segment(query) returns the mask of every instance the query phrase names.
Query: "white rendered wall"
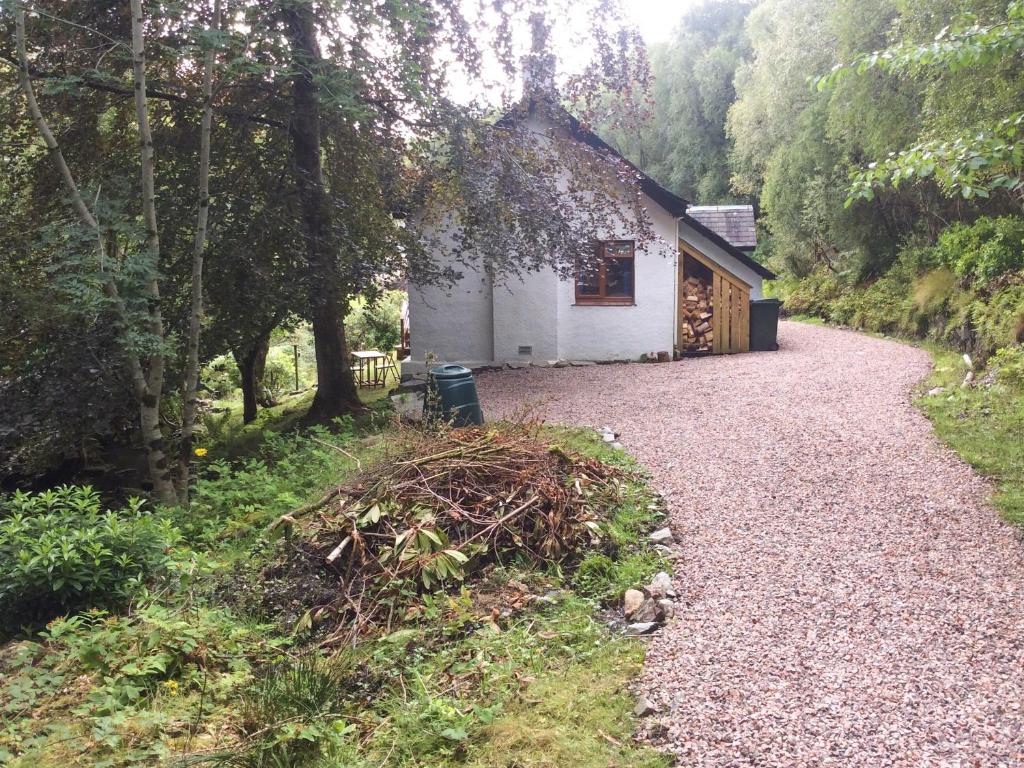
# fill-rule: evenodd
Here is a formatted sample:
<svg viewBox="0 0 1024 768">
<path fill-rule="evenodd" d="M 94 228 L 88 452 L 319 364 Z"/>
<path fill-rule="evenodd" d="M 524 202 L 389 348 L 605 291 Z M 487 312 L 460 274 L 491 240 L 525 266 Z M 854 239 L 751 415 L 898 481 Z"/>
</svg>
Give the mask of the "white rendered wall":
<svg viewBox="0 0 1024 768">
<path fill-rule="evenodd" d="M 679 224 L 679 238 L 722 266 L 726 270 L 747 283 L 751 286 L 750 299 L 755 300 L 763 298 L 762 287 L 763 278 L 757 273 L 682 221 Z"/>
<path fill-rule="evenodd" d="M 645 353 L 664 351 L 671 353 L 673 348 L 675 279 L 677 251 L 672 245 L 676 240 L 676 220 L 646 196 L 644 202 L 658 238 L 647 246 L 647 251 L 637 250 L 635 254 L 635 304 L 622 306 L 576 305 L 573 281 L 558 281 L 558 358 L 573 360 L 635 360 Z M 633 239 L 634 235 L 619 226 L 612 230 L 598 233 L 601 240 Z"/>
<path fill-rule="evenodd" d="M 559 359 L 558 299 L 557 294 L 558 280 L 554 270 L 545 269 L 538 272 L 526 273 L 508 280 L 505 285 L 495 285 L 492 292 L 494 305 L 493 344 L 494 360 L 501 362 L 516 360 L 538 362 Z M 520 347 L 530 347 L 529 353 L 519 351 Z"/>
<path fill-rule="evenodd" d="M 458 362 L 475 368 L 493 362 L 493 305 L 490 281 L 486 276 L 463 269 L 464 278 L 451 288 L 409 285 L 409 308 L 411 347 L 411 364 L 403 364 L 403 371 L 410 373 L 422 371 L 426 355 L 433 354 L 441 362 Z"/>
</svg>

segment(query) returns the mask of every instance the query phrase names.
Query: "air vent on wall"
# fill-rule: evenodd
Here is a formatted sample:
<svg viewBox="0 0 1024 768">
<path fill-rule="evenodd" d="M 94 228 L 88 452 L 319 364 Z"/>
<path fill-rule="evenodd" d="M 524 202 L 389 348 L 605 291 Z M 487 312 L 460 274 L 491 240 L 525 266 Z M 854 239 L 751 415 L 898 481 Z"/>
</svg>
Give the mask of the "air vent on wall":
<svg viewBox="0 0 1024 768">
<path fill-rule="evenodd" d="M 532 356 L 533 353 L 532 346 L 524 346 L 522 345 L 518 347 L 518 354 L 521 356 Z"/>
</svg>

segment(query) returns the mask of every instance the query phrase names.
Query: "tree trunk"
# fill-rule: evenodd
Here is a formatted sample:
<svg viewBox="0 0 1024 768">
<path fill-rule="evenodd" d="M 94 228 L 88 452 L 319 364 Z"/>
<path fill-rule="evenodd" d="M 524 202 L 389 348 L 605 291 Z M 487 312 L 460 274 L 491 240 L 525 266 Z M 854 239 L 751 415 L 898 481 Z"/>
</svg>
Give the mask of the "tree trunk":
<svg viewBox="0 0 1024 768">
<path fill-rule="evenodd" d="M 262 380 L 270 342 L 270 331 L 257 339 L 247 350 L 234 350 L 233 354 L 241 375 L 241 385 L 243 396 L 243 422 L 247 424 L 255 420 L 257 415 L 259 398 L 258 393 Z"/>
<path fill-rule="evenodd" d="M 159 422 L 159 402 L 163 379 L 163 358 L 159 355 L 151 356 L 149 375 L 145 372 L 139 356 L 127 348 L 126 360 L 140 412 L 140 429 L 147 455 L 148 468 L 155 494 L 161 503 L 173 505 L 177 500 L 169 469 Z M 18 52 L 20 85 L 25 95 L 30 114 L 70 194 L 72 204 L 82 222 L 95 234 L 101 269 L 109 268 L 108 255 L 103 232 L 82 195 L 53 132 L 42 114 L 31 81 L 27 51 L 24 5 L 15 8 L 16 47 Z M 141 7 L 133 0 L 133 48 L 136 82 L 136 105 L 142 104 L 142 113 L 145 118 L 145 86 Z M 129 332 L 128 314 L 113 277 L 107 274 L 103 286 L 104 292 L 113 303 L 124 332 Z M 155 299 L 148 330 L 163 342 L 163 331 L 160 313 L 158 284 L 155 275 L 146 285 L 150 299 Z M 152 192 L 152 142 L 150 137 L 147 150 L 143 147 L 143 187 L 148 170 L 150 192 Z M 155 212 L 153 207 L 150 251 L 159 253 L 159 243 L 156 239 Z M 149 136 L 148 117 L 144 125 L 140 125 L 140 136 Z M 147 226 L 151 218 L 147 215 Z"/>
<path fill-rule="evenodd" d="M 160 256 L 160 247 L 155 198 L 155 154 L 148 116 L 148 102 L 146 90 L 144 19 L 141 0 L 131 0 L 132 58 L 136 119 L 140 143 L 140 180 L 143 221 L 145 225 L 149 275 L 144 286 L 144 293 L 149 301 L 149 332 L 158 340 L 164 339 L 158 279 Z M 160 422 L 160 403 L 163 391 L 165 362 L 162 351 L 149 354 L 146 363 L 143 381 L 136 386 L 142 389 L 140 423 L 143 442 L 146 447 L 151 478 L 157 498 L 165 505 L 175 505 L 178 500 L 166 454 Z M 134 371 L 133 376 L 137 377 L 143 371 Z"/>
<path fill-rule="evenodd" d="M 182 427 L 176 483 L 177 496 L 182 503 L 187 504 L 189 496 L 189 476 L 196 411 L 199 368 L 199 348 L 203 303 L 202 288 L 203 266 L 209 215 L 209 184 L 213 107 L 213 73 L 215 61 L 215 52 L 212 46 L 204 52 L 203 81 L 204 106 L 201 121 L 198 190 L 198 209 L 194 239 L 191 290 L 191 306 L 186 355 L 186 364 L 182 389 Z M 219 30 L 221 14 L 221 0 L 214 0 L 211 26 L 212 30 Z"/>
<path fill-rule="evenodd" d="M 326 420 L 352 412 L 361 408 L 350 365 L 343 323 L 348 300 L 337 266 L 331 235 L 331 212 L 322 172 L 320 107 L 317 80 L 323 69 L 312 4 L 300 1 L 290 4 L 284 12 L 286 31 L 291 47 L 296 73 L 293 79 L 293 113 L 289 128 L 294 166 L 298 175 L 301 216 L 306 246 L 306 273 L 317 368 L 318 388 L 310 410 L 310 419 Z"/>
</svg>

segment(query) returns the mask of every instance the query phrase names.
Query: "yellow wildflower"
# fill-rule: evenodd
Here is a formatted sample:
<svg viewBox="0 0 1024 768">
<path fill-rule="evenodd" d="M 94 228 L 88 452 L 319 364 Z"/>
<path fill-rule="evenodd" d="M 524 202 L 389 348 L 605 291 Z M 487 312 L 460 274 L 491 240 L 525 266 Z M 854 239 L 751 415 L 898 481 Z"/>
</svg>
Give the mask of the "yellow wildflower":
<svg viewBox="0 0 1024 768">
<path fill-rule="evenodd" d="M 193 453 L 198 457 L 203 457 L 208 453 L 208 449 L 204 448 L 196 448 Z"/>
</svg>

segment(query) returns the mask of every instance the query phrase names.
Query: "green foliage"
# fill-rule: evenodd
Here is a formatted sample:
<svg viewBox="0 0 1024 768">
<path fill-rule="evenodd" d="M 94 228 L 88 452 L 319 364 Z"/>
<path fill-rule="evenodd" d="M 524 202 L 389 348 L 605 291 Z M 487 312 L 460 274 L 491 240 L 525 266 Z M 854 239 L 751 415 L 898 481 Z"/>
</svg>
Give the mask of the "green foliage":
<svg viewBox="0 0 1024 768">
<path fill-rule="evenodd" d="M 93 605 L 120 605 L 138 592 L 149 578 L 165 572 L 173 559 L 170 551 L 181 539 L 178 531 L 170 521 L 146 511 L 142 500 L 132 499 L 124 510 L 102 510 L 98 493 L 88 487 L 64 486 L 36 494 L 18 493 L 0 505 L 0 561 L 5 564 L 0 573 L 0 634 L 15 633 L 22 624 L 45 620 L 61 612 Z"/>
<path fill-rule="evenodd" d="M 1005 347 L 997 351 L 990 362 L 991 367 L 995 370 L 999 381 L 1015 391 L 1024 393 L 1024 347 Z"/>
<path fill-rule="evenodd" d="M 98 716 L 111 715 L 129 706 L 136 706 L 157 693 L 162 683 L 174 681 L 169 688 L 180 694 L 189 688 L 200 689 L 205 668 L 237 668 L 246 664 L 239 657 L 242 647 L 241 642 L 250 632 L 243 626 L 237 626 L 225 612 L 205 608 L 190 612 L 150 603 L 126 617 L 113 617 L 102 611 L 94 611 L 52 621 L 41 635 L 52 647 L 63 651 L 76 660 L 78 670 L 95 676 L 97 683 L 75 711 L 78 715 Z"/>
<path fill-rule="evenodd" d="M 976 197 L 988 198 L 993 190 L 1017 192 L 1024 187 L 1024 148 L 1019 143 L 1024 113 L 1017 113 L 966 126 L 957 135 L 931 139 L 917 143 L 907 149 L 890 152 L 883 161 L 873 163 L 854 174 L 847 206 L 858 198 L 872 200 L 877 189 L 934 177 L 947 193 L 969 199 Z M 966 68 L 990 69 L 994 66 L 1017 60 L 1024 45 L 1024 2 L 1011 0 L 1006 7 L 1005 17 L 984 22 L 974 13 L 963 14 L 942 29 L 928 43 L 903 42 L 889 48 L 858 56 L 852 65 L 836 65 L 830 73 L 817 81 L 819 90 L 835 87 L 837 83 L 853 74 L 862 75 L 872 70 L 881 70 L 906 79 L 934 70 L 959 73 Z"/>
<path fill-rule="evenodd" d="M 346 737 L 355 730 L 340 714 L 350 693 L 349 678 L 353 673 L 337 660 L 324 660 L 314 655 L 261 671 L 257 679 L 241 696 L 241 729 L 245 746 L 240 750 L 217 756 L 212 760 L 215 764 L 240 768 L 288 768 L 311 765 L 343 748 Z"/>
<path fill-rule="evenodd" d="M 406 298 L 406 292 L 398 290 L 383 291 L 380 296 L 369 299 L 358 297 L 351 303 L 349 313 L 344 321 L 348 343 L 352 349 L 374 349 L 387 353 L 400 344 L 400 318 L 401 304 Z"/>
<path fill-rule="evenodd" d="M 876 280 L 863 282 L 819 268 L 801 279 L 786 274 L 772 285 L 772 289 L 784 302 L 785 313 L 815 317 L 867 331 L 940 341 L 983 360 L 1001 348 L 1019 343 L 1024 329 L 1024 271 L 1020 267 L 1024 235 L 1024 219 L 1016 217 L 982 218 L 973 225 L 957 225 L 947 229 L 934 247 L 904 247 L 892 267 Z"/>
<path fill-rule="evenodd" d="M 209 459 L 198 474 L 190 508 L 171 512 L 189 542 L 211 544 L 216 538 L 249 536 L 254 529 L 260 530 L 272 519 L 305 503 L 310 495 L 331 484 L 339 475 L 354 468 L 357 461 L 336 448 L 354 442 L 356 428 L 352 418 L 335 420 L 331 428 L 316 426 L 303 433 L 295 432 L 287 434 L 263 433 L 257 449 L 258 456 L 234 461 L 224 458 Z"/>
<path fill-rule="evenodd" d="M 793 315 L 806 315 L 825 318 L 829 317 L 831 304 L 841 295 L 844 285 L 836 275 L 824 268 L 819 268 L 802 279 L 789 275 L 783 275 L 771 285 L 772 293 L 783 300 L 785 313 Z"/>
<path fill-rule="evenodd" d="M 1005 216 L 996 218 L 982 217 L 970 225 L 958 223 L 947 228 L 939 237 L 937 251 L 940 261 L 959 276 L 970 281 L 977 287 L 983 287 L 997 277 L 1009 271 L 1024 269 L 1024 218 L 1017 216 Z"/>
<path fill-rule="evenodd" d="M 190 726 L 183 733 L 182 725 L 237 700 L 237 690 L 250 678 L 252 666 L 272 663 L 289 640 L 267 635 L 269 627 L 247 624 L 224 610 L 146 602 L 128 616 L 114 616 L 98 610 L 53 621 L 37 642 L 20 642 L 6 659 L 0 654 L 0 670 L 4 683 L 0 688 L 0 711 L 15 713 L 34 712 L 35 718 L 10 718 L 0 730 L 0 752 L 20 768 L 43 765 L 136 766 L 161 764 L 188 742 L 174 743 L 178 737 L 204 739 Z"/>
<path fill-rule="evenodd" d="M 927 272 L 918 279 L 913 289 L 913 300 L 919 312 L 927 315 L 941 309 L 953 296 L 957 287 L 956 275 L 948 269 L 944 267 Z"/>
<path fill-rule="evenodd" d="M 669 42 L 651 48 L 651 67 L 654 78 L 653 117 L 634 132 L 617 125 L 601 126 L 598 132 L 653 177 L 687 199 L 704 204 L 726 203 L 747 199 L 735 196 L 730 187 L 729 142 L 725 132 L 726 114 L 735 98 L 734 81 L 736 70 L 750 50 L 743 24 L 752 6 L 727 0 L 706 0 L 684 11 Z"/>
</svg>

